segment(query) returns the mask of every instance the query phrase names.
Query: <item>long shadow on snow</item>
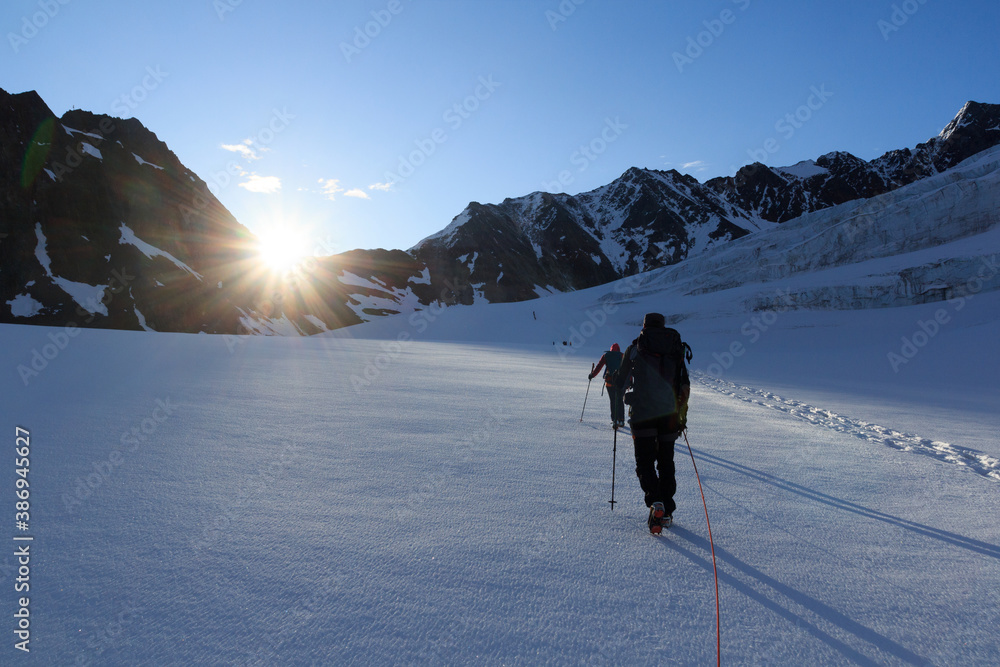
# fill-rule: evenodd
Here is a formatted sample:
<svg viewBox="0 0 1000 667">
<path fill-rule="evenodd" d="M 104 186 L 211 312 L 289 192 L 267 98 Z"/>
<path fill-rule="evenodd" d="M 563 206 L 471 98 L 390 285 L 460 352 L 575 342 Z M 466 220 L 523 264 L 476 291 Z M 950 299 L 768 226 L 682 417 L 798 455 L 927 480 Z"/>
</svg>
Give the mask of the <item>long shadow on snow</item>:
<svg viewBox="0 0 1000 667">
<path fill-rule="evenodd" d="M 783 479 L 774 475 L 697 450 L 696 456 L 705 461 L 748 476 L 757 480 L 821 503 L 828 505 L 869 518 L 888 523 L 949 544 L 963 548 L 994 558 L 1000 559 L 1000 546 L 995 545 L 968 537 L 897 517 L 822 493 Z"/>
<path fill-rule="evenodd" d="M 715 552 L 718 559 L 742 573 L 769 587 L 789 600 L 815 613 L 827 621 L 911 665 L 930 665 L 929 661 L 896 642 L 861 624 L 826 604 L 773 578 L 739 559 L 723 548 L 716 545 Z M 726 584 L 812 635 L 857 664 L 874 667 L 880 663 L 866 656 L 847 644 L 825 632 L 790 609 L 769 598 L 720 567 L 719 572 L 720 585 Z M 712 566 L 710 561 L 697 555 L 692 549 L 687 549 L 670 538 L 663 540 L 664 546 L 684 556 L 711 574 Z M 668 533 L 687 541 L 695 548 L 705 552 L 711 550 L 708 540 L 675 524 Z M 725 633 L 725 605 L 722 605 L 722 626 Z"/>
</svg>

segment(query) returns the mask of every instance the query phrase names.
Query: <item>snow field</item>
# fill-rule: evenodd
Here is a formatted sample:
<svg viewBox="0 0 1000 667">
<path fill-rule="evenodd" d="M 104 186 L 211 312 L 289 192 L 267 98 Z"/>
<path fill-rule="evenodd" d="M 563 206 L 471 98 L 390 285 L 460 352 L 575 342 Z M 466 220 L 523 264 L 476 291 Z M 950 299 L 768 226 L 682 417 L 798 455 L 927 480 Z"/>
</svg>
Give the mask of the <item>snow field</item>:
<svg viewBox="0 0 1000 667">
<path fill-rule="evenodd" d="M 5 417 L 32 430 L 35 545 L 42 557 L 32 585 L 35 647 L 26 664 L 216 664 L 707 664 L 715 658 L 715 611 L 711 561 L 700 496 L 683 440 L 676 448 L 678 483 L 676 525 L 662 538 L 648 535 L 629 437 L 618 434 L 616 510 L 609 510 L 613 437 L 598 380 L 591 385 L 585 420 L 579 421 L 591 353 L 561 359 L 551 346 L 409 342 L 368 385 L 355 390 L 350 380 L 385 350 L 380 340 L 247 338 L 235 345 L 221 337 L 84 331 L 26 388 L 11 371 Z M 990 664 L 999 647 L 995 631 L 1000 555 L 996 482 L 962 466 L 877 444 L 758 402 L 746 402 L 695 381 L 690 436 L 708 499 L 720 571 L 724 661 L 745 664 Z M 7 366 L 13 369 L 49 329 L 3 326 Z M 765 389 L 741 381 L 742 395 L 763 399 Z M 98 482 L 85 498 L 74 492 L 80 480 Z"/>
</svg>

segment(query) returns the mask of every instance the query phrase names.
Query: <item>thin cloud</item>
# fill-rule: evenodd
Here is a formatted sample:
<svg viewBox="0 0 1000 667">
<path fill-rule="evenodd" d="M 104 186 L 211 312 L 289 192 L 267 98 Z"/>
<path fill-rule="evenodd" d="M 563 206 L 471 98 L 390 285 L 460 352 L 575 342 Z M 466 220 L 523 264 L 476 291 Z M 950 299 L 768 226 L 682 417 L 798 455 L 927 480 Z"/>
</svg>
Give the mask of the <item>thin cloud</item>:
<svg viewBox="0 0 1000 667">
<path fill-rule="evenodd" d="M 702 160 L 698 160 L 681 163 L 677 163 L 667 160 L 665 160 L 663 164 L 668 167 L 675 168 L 686 171 L 702 172 L 707 170 L 712 165 Z M 661 154 L 660 158 L 666 158 L 667 156 Z"/>
<path fill-rule="evenodd" d="M 348 189 L 341 185 L 340 179 L 321 179 L 317 180 L 320 185 L 322 195 L 331 201 L 335 201 L 338 195 L 360 199 L 369 200 L 371 199 L 370 195 L 362 188 L 352 188 Z M 387 191 L 392 187 L 392 183 L 376 183 L 367 187 L 370 190 Z"/>
<path fill-rule="evenodd" d="M 334 201 L 337 194 L 344 192 L 344 188 L 339 185 L 339 179 L 321 179 L 317 179 L 321 186 L 323 195 L 329 200 Z"/>
<path fill-rule="evenodd" d="M 239 184 L 239 186 L 251 192 L 266 194 L 273 194 L 281 190 L 281 181 L 279 177 L 271 176 L 260 176 L 256 174 L 250 174 L 247 181 Z"/>
<path fill-rule="evenodd" d="M 710 165 L 700 160 L 689 162 L 682 164 L 682 168 L 687 169 L 694 169 L 697 171 L 704 171 Z"/>
<path fill-rule="evenodd" d="M 253 148 L 253 139 L 245 139 L 244 141 L 238 144 L 222 144 L 221 147 L 225 150 L 232 152 L 238 153 L 244 158 L 248 160 L 258 160 L 262 156 Z"/>
</svg>

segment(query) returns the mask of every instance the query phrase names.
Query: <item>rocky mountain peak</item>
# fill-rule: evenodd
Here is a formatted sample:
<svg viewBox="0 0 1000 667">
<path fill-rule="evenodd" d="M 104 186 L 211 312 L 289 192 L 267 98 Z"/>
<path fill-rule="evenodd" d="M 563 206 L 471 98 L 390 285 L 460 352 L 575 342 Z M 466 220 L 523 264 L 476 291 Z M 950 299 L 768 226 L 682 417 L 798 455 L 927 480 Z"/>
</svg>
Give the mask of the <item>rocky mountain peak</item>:
<svg viewBox="0 0 1000 667">
<path fill-rule="evenodd" d="M 290 283 L 264 277 L 254 257 L 254 238 L 143 123 L 73 110 L 57 119 L 35 92 L 10 95 L 0 89 L 0 262 L 0 321 L 169 331 L 311 333 L 439 304 L 516 301 L 608 283 L 625 276 L 682 262 L 715 246 L 826 207 L 882 194 L 949 168 L 968 157 L 1000 143 L 1000 106 L 968 102 L 939 135 L 916 147 L 892 151 L 870 162 L 839 150 L 785 168 L 752 163 L 733 175 L 702 183 L 686 173 L 631 167 L 610 183 L 577 195 L 536 192 L 494 204 L 473 201 L 444 228 L 407 251 L 357 250 L 316 261 L 308 272 Z"/>
<path fill-rule="evenodd" d="M 962 108 L 953 120 L 949 122 L 934 141 L 940 143 L 938 152 L 944 156 L 938 168 L 949 168 L 983 149 L 987 145 L 995 145 L 1000 139 L 1000 105 L 969 101 Z"/>
<path fill-rule="evenodd" d="M 55 116 L 35 90 L 14 94 L 10 94 L 0 88 L 0 108 L 3 108 L 13 116 L 21 115 L 25 117 L 42 118 Z"/>
</svg>

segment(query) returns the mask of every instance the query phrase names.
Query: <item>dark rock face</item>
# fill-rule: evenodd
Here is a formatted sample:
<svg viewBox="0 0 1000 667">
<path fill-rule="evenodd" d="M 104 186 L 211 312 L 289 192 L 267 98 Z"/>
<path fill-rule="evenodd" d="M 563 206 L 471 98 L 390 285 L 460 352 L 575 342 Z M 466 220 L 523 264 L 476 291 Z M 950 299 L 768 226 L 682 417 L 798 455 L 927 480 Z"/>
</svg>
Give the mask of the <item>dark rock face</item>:
<svg viewBox="0 0 1000 667">
<path fill-rule="evenodd" d="M 856 199 L 873 197 L 950 168 L 975 154 L 1000 143 L 1000 105 L 968 102 L 938 136 L 912 149 L 893 150 L 869 163 L 846 152 L 832 152 L 807 163 L 788 168 L 774 168 L 758 163 L 744 167 L 733 177 L 711 179 L 706 185 L 737 207 L 763 220 L 780 223 L 810 212 Z"/>
<path fill-rule="evenodd" d="M 582 266 L 595 267 L 589 256 L 600 252 L 597 242 L 581 230 L 569 212 L 550 195 L 542 195 L 536 211 L 542 222 L 537 228 L 523 229 L 525 210 L 510 199 L 499 205 L 470 204 L 445 232 L 424 241 L 409 252 L 429 268 L 433 286 L 443 293 L 445 303 L 472 304 L 477 298 L 495 302 L 525 300 L 537 297 L 536 287 L 563 291 L 573 289 L 584 279 Z M 615 278 L 614 272 L 598 268 L 596 280 Z"/>
<path fill-rule="evenodd" d="M 748 229 L 732 220 L 756 227 L 695 179 L 681 174 L 632 168 L 608 186 L 575 196 L 560 194 L 536 193 L 494 205 L 472 204 L 446 228 L 409 251 L 428 266 L 433 277 L 466 286 L 453 295 L 459 303 L 469 304 L 479 297 L 495 303 L 531 299 L 550 290 L 567 291 L 603 284 L 628 275 L 676 263 L 710 246 L 748 234 Z"/>
<path fill-rule="evenodd" d="M 1000 106 L 968 102 L 940 135 L 912 149 L 895 150 L 869 162 L 839 151 L 788 168 L 755 164 L 740 169 L 736 176 L 701 182 L 677 172 L 631 168 L 610 184 L 578 195 L 535 193 L 494 204 L 471 203 L 448 227 L 409 250 L 358 250 L 310 261 L 295 274 L 277 277 L 265 273 L 256 257 L 256 240 L 212 195 L 204 181 L 184 167 L 166 145 L 138 122 L 73 110 L 57 119 L 35 92 L 12 95 L 0 92 L 0 322 L 185 332 L 309 334 L 430 306 L 528 300 L 549 292 L 582 289 L 682 261 L 709 248 L 806 213 L 859 198 L 872 197 L 949 168 L 1000 141 Z"/>
<path fill-rule="evenodd" d="M 204 182 L 186 169 L 166 146 L 136 120 L 122 120 L 74 110 L 57 119 L 34 93 L 12 96 L 0 90 L 0 154 L 5 168 L 0 181 L 3 200 L 0 260 L 4 268 L 0 292 L 0 303 L 18 299 L 20 317 L 0 308 L 4 321 L 136 329 L 146 326 L 156 330 L 222 332 L 235 330 L 239 314 L 230 298 L 240 290 L 218 287 L 235 281 L 246 272 L 252 253 L 252 237 L 208 191 Z"/>
</svg>

